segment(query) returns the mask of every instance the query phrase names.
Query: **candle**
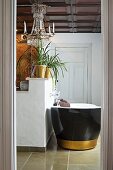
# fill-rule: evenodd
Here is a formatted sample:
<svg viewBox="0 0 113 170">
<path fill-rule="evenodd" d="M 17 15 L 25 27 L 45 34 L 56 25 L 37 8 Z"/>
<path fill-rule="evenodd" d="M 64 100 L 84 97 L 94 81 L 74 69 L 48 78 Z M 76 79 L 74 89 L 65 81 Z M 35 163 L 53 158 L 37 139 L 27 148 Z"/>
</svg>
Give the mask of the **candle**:
<svg viewBox="0 0 113 170">
<path fill-rule="evenodd" d="M 27 33 L 26 24 L 25 20 L 24 23 L 24 33 Z"/>
<path fill-rule="evenodd" d="M 53 23 L 53 35 L 55 33 L 55 29 L 54 22 Z"/>
<path fill-rule="evenodd" d="M 40 19 L 40 29 L 42 29 L 42 21 Z"/>
<path fill-rule="evenodd" d="M 51 29 L 49 24 L 49 34 L 51 34 Z"/>
<path fill-rule="evenodd" d="M 33 22 L 32 31 L 31 29 L 31 34 L 33 34 L 35 29 L 34 23 Z"/>
</svg>

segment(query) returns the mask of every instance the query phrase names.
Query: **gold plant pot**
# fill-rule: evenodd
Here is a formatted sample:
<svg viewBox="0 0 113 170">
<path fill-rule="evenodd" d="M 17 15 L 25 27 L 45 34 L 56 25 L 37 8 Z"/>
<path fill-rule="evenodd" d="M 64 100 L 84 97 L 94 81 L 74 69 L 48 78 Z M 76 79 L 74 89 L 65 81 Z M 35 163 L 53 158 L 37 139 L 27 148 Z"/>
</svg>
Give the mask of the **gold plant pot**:
<svg viewBox="0 0 113 170">
<path fill-rule="evenodd" d="M 50 68 L 46 67 L 45 78 L 50 78 L 51 76 L 51 72 Z"/>
<path fill-rule="evenodd" d="M 37 65 L 36 68 L 36 77 L 41 78 L 45 78 L 46 66 L 44 65 Z"/>
</svg>

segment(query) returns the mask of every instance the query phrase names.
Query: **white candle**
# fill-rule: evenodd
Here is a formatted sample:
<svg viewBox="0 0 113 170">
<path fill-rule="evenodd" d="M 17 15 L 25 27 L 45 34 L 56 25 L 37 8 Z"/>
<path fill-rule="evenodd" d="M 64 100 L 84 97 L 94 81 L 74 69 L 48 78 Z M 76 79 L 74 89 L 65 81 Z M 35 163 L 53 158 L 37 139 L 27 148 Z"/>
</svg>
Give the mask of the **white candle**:
<svg viewBox="0 0 113 170">
<path fill-rule="evenodd" d="M 33 22 L 32 31 L 31 29 L 31 34 L 33 34 L 35 29 L 34 23 Z"/>
<path fill-rule="evenodd" d="M 55 32 L 55 26 L 53 21 L 53 35 Z"/>
<path fill-rule="evenodd" d="M 49 34 L 51 34 L 51 29 L 49 24 Z"/>
<path fill-rule="evenodd" d="M 42 21 L 40 19 L 40 29 L 42 29 Z"/>
<path fill-rule="evenodd" d="M 26 24 L 25 20 L 24 23 L 24 33 L 27 33 Z"/>
</svg>

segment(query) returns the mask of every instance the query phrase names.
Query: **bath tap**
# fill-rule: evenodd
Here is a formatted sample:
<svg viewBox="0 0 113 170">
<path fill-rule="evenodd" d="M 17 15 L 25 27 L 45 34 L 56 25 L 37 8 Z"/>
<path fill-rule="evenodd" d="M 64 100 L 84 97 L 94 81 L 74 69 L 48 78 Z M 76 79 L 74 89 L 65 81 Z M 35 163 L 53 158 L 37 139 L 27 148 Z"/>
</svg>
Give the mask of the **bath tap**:
<svg viewBox="0 0 113 170">
<path fill-rule="evenodd" d="M 60 95 L 60 91 L 57 91 L 56 87 L 50 95 L 51 96 L 53 96 L 54 100 L 54 104 L 58 105 L 60 100 L 59 99 Z"/>
</svg>

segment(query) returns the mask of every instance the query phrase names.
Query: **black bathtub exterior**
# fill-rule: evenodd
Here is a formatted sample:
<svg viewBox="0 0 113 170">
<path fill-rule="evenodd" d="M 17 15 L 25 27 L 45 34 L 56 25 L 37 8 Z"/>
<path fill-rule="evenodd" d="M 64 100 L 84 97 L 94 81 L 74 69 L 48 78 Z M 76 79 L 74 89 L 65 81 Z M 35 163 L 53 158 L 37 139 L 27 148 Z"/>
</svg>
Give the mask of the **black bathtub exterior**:
<svg viewBox="0 0 113 170">
<path fill-rule="evenodd" d="M 58 141 L 58 144 L 62 147 L 67 149 L 82 150 L 91 149 L 95 147 L 96 146 L 98 137 L 100 132 L 101 124 L 101 108 L 76 109 L 72 108 L 53 107 L 52 109 L 51 107 L 51 114 L 53 127 Z"/>
</svg>

